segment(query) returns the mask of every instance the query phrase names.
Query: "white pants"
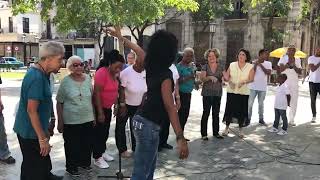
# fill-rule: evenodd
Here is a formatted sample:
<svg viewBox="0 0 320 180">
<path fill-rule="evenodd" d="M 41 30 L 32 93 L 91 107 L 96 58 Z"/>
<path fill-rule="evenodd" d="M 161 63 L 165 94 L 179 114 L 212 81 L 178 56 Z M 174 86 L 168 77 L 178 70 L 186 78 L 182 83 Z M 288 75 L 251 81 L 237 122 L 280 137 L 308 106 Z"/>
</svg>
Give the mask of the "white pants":
<svg viewBox="0 0 320 180">
<path fill-rule="evenodd" d="M 290 123 L 294 123 L 294 121 L 296 113 L 298 101 L 298 94 L 299 90 L 298 86 L 289 86 L 290 93 L 291 99 L 290 101 L 289 120 Z"/>
</svg>

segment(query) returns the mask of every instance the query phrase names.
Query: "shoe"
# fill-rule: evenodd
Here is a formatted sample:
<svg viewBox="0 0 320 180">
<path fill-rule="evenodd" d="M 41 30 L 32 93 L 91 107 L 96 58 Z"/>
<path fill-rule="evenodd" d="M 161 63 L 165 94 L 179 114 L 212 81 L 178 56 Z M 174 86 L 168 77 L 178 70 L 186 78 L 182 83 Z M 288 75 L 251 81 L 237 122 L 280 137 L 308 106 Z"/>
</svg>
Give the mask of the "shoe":
<svg viewBox="0 0 320 180">
<path fill-rule="evenodd" d="M 188 142 L 191 140 L 189 139 L 184 139 Z"/>
<path fill-rule="evenodd" d="M 265 126 L 266 126 L 266 122 L 265 124 L 264 120 L 259 120 L 259 124 Z"/>
<path fill-rule="evenodd" d="M 311 121 L 311 123 L 316 123 L 316 117 L 313 117 Z"/>
<path fill-rule="evenodd" d="M 105 161 L 110 162 L 110 161 L 114 161 L 114 158 L 112 156 L 105 152 L 102 156 Z"/>
<path fill-rule="evenodd" d="M 229 130 L 224 130 L 224 133 L 223 131 L 222 136 L 228 136 L 229 132 Z"/>
<path fill-rule="evenodd" d="M 295 126 L 297 125 L 293 122 L 289 122 L 289 125 L 291 126 Z"/>
<path fill-rule="evenodd" d="M 240 130 L 239 134 L 239 138 L 244 139 L 242 138 L 246 138 L 245 137 L 244 133 Z"/>
<path fill-rule="evenodd" d="M 105 161 L 103 157 L 101 157 L 99 158 L 94 160 L 94 165 L 95 165 L 100 168 L 102 169 L 106 169 L 110 167 L 109 166 L 107 162 Z"/>
<path fill-rule="evenodd" d="M 49 176 L 49 180 L 63 180 L 64 177 L 62 176 L 55 175 L 50 172 Z"/>
<path fill-rule="evenodd" d="M 274 127 L 272 127 L 272 128 L 267 131 L 273 133 L 278 133 L 280 131 Z"/>
<path fill-rule="evenodd" d="M 94 169 L 90 166 L 81 166 L 81 168 L 88 172 L 90 172 Z"/>
<path fill-rule="evenodd" d="M 203 136 L 202 139 L 204 141 L 208 141 L 209 140 L 207 136 Z"/>
<path fill-rule="evenodd" d="M 77 169 L 67 169 L 66 172 L 72 176 L 75 177 L 80 177 L 80 175 L 81 175 Z"/>
<path fill-rule="evenodd" d="M 128 151 L 124 151 L 126 152 L 122 152 L 121 155 L 122 158 L 131 158 L 132 157 L 132 153 Z"/>
<path fill-rule="evenodd" d="M 217 135 L 212 135 L 218 139 L 223 139 L 224 137 L 219 134 L 215 134 Z"/>
<path fill-rule="evenodd" d="M 281 130 L 276 134 L 282 136 L 288 134 L 287 131 L 283 130 Z"/>
<path fill-rule="evenodd" d="M 160 147 L 167 149 L 173 149 L 173 146 L 170 145 L 166 143 L 164 144 Z"/>
<path fill-rule="evenodd" d="M 162 152 L 163 148 L 162 150 L 162 147 L 159 146 L 158 148 L 158 152 Z"/>
<path fill-rule="evenodd" d="M 13 164 L 17 161 L 11 156 L 7 157 L 9 158 L 4 159 L 0 159 L 1 162 L 8 164 Z"/>
</svg>

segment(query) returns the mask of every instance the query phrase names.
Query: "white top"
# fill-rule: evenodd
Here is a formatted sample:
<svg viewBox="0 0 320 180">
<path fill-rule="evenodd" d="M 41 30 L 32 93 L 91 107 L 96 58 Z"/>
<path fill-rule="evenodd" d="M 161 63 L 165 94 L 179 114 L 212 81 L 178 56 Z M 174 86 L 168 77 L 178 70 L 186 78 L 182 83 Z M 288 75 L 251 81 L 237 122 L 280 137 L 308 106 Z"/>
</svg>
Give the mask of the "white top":
<svg viewBox="0 0 320 180">
<path fill-rule="evenodd" d="M 313 72 L 310 70 L 309 78 L 309 82 L 318 83 L 320 83 L 320 69 L 318 68 L 317 70 Z M 308 64 L 312 64 L 316 65 L 320 63 L 320 57 L 310 56 L 308 59 Z"/>
<path fill-rule="evenodd" d="M 287 68 L 286 70 L 281 73 L 288 75 L 287 76 L 287 80 L 286 82 L 289 87 L 296 87 L 297 89 L 299 80 L 298 75 L 294 69 L 291 69 Z M 280 66 L 280 64 L 286 65 L 287 64 L 289 59 L 288 56 L 289 55 L 287 55 L 283 56 L 280 60 L 279 59 L 278 66 Z M 297 68 L 302 68 L 301 66 L 301 62 L 300 58 L 295 58 L 295 64 Z"/>
<path fill-rule="evenodd" d="M 286 110 L 288 105 L 287 99 L 287 95 L 291 94 L 290 93 L 289 89 L 286 83 L 281 84 L 283 85 L 278 86 L 276 90 L 275 101 L 274 107 L 277 109 L 284 110 Z"/>
<path fill-rule="evenodd" d="M 125 103 L 128 105 L 134 106 L 138 106 L 141 104 L 144 93 L 147 92 L 146 76 L 146 72 L 144 70 L 140 73 L 136 72 L 133 68 L 133 66 L 129 66 L 124 70 L 120 72 L 120 76 L 121 86 L 125 88 Z"/>
<path fill-rule="evenodd" d="M 180 77 L 177 69 L 175 65 L 173 64 L 168 68 L 172 71 L 174 83 L 176 85 L 177 82 Z"/>
<path fill-rule="evenodd" d="M 253 82 L 249 84 L 249 89 L 261 91 L 266 91 L 267 89 L 267 85 L 268 77 L 264 72 L 260 66 L 257 66 L 255 73 L 254 80 Z M 271 70 L 272 70 L 272 63 L 268 61 L 264 61 L 262 64 L 266 69 Z"/>
</svg>

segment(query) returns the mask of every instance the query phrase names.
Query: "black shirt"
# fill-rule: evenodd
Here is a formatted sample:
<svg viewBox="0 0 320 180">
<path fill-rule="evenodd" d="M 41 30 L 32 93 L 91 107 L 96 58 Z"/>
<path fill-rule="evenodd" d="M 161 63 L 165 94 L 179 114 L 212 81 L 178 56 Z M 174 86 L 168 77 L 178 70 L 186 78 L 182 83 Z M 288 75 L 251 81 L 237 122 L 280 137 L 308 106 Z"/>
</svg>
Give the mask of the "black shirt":
<svg viewBox="0 0 320 180">
<path fill-rule="evenodd" d="M 148 89 L 147 88 L 147 93 L 145 101 L 143 105 L 139 111 L 136 113 L 139 115 L 159 125 L 160 125 L 163 119 L 168 119 L 168 115 L 163 102 L 161 91 L 161 86 L 163 82 L 164 81 L 168 79 L 172 80 L 172 93 L 174 89 L 173 76 L 172 78 L 172 73 L 168 68 L 168 71 L 160 74 L 162 75 L 155 76 L 149 75 L 147 71 L 146 77 L 146 81 Z"/>
</svg>

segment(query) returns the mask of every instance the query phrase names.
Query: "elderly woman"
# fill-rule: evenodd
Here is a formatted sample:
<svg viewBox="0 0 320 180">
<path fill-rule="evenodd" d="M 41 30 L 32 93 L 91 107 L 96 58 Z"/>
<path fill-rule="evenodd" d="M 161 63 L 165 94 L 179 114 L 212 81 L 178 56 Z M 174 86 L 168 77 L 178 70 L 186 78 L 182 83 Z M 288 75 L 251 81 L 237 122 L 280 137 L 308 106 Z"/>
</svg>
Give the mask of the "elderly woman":
<svg viewBox="0 0 320 180">
<path fill-rule="evenodd" d="M 214 48 L 215 49 L 210 49 L 205 52 L 204 57 L 208 61 L 203 67 L 200 76 L 201 81 L 203 82 L 203 86 L 201 95 L 203 96 L 203 112 L 201 120 L 201 130 L 202 140 L 208 140 L 207 133 L 207 128 L 208 120 L 210 113 L 211 108 L 212 110 L 212 124 L 213 136 L 219 139 L 223 138 L 219 133 L 219 116 L 221 100 L 222 92 L 222 85 L 223 67 L 219 64 L 218 59 L 220 54 L 219 50 Z"/>
<path fill-rule="evenodd" d="M 79 176 L 78 166 L 86 170 L 90 170 L 92 149 L 93 131 L 94 117 L 92 99 L 93 89 L 90 76 L 83 73 L 84 68 L 84 64 L 82 60 L 79 56 L 71 56 L 67 62 L 67 68 L 71 73 L 63 79 L 61 83 L 56 97 L 57 103 L 58 125 L 58 132 L 63 133 L 66 162 L 66 171 L 73 176 Z"/>
<path fill-rule="evenodd" d="M 226 136 L 229 132 L 229 126 L 232 121 L 232 118 L 237 118 L 239 125 L 239 136 L 244 139 L 244 135 L 242 129 L 245 125 L 245 121 L 248 117 L 248 100 L 250 92 L 248 84 L 253 81 L 254 77 L 254 72 L 253 65 L 249 63 L 251 59 L 249 51 L 244 49 L 240 49 L 237 55 L 237 61 L 231 63 L 226 73 L 224 73 L 224 79 L 228 82 L 227 93 L 227 98 L 224 117 L 226 122 L 226 126 L 225 130 L 222 135 Z"/>
<path fill-rule="evenodd" d="M 55 72 L 59 70 L 61 66 L 65 50 L 62 44 L 57 42 L 49 42 L 41 46 L 39 52 L 40 60 L 28 70 L 23 80 L 21 90 L 20 100 L 14 126 L 14 130 L 17 134 L 23 157 L 21 168 L 21 180 L 40 180 L 63 179 L 54 175 L 50 172 L 52 168 L 51 161 L 49 154 L 51 149 L 49 142 L 49 131 L 48 133 L 49 120 L 51 116 L 52 104 L 52 94 L 50 88 L 49 75 L 51 72 Z"/>
</svg>

